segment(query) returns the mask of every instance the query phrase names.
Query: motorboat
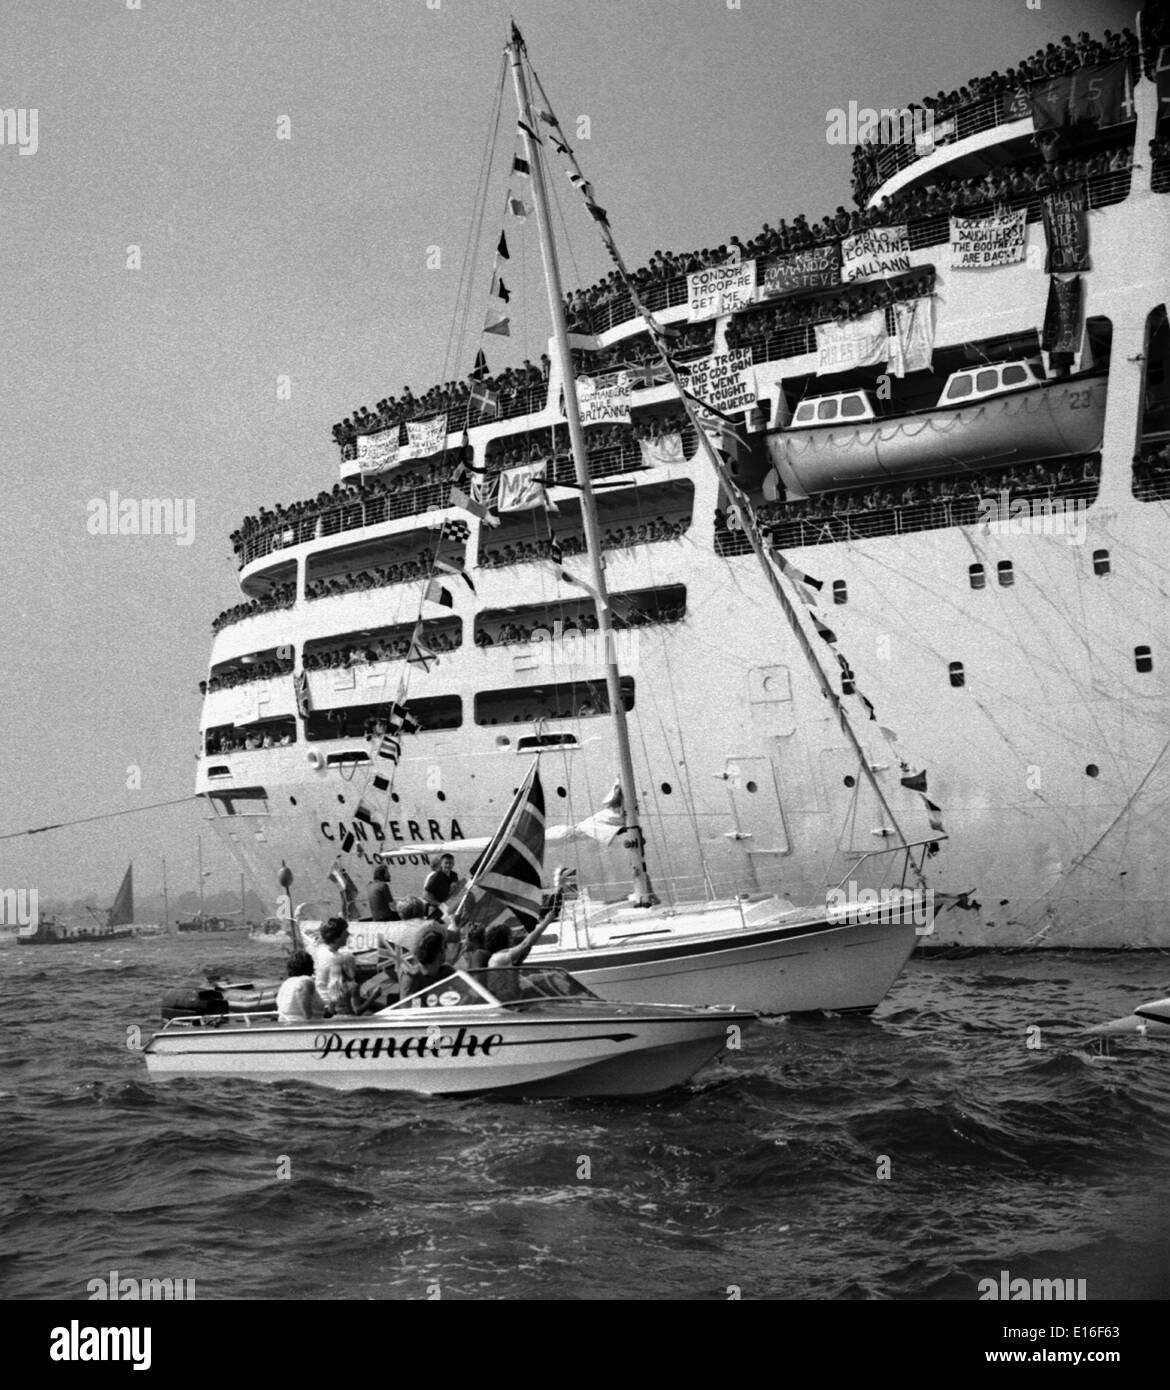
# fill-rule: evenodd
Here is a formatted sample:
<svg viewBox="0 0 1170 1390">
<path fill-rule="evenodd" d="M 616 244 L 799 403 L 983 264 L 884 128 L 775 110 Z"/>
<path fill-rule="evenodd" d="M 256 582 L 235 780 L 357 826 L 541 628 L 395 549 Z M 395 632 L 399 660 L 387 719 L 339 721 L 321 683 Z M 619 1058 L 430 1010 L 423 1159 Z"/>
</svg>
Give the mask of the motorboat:
<svg viewBox="0 0 1170 1390">
<path fill-rule="evenodd" d="M 1090 1036 L 1107 1039 L 1117 1037 L 1136 1036 L 1170 1042 L 1170 996 L 1141 1006 L 1128 1015 L 1099 1025 L 1089 1030 Z"/>
<path fill-rule="evenodd" d="M 566 971 L 544 966 L 455 972 L 373 1015 L 283 1023 L 270 1014 L 199 1014 L 170 1019 L 143 1049 L 148 1072 L 156 1078 L 213 1077 L 306 1082 L 343 1090 L 371 1088 L 429 1095 L 491 1094 L 529 1098 L 636 1096 L 652 1094 L 683 1084 L 726 1047 L 738 1047 L 743 1028 L 755 1020 L 756 1014 L 734 1009 L 611 1003 L 601 999 Z"/>
</svg>

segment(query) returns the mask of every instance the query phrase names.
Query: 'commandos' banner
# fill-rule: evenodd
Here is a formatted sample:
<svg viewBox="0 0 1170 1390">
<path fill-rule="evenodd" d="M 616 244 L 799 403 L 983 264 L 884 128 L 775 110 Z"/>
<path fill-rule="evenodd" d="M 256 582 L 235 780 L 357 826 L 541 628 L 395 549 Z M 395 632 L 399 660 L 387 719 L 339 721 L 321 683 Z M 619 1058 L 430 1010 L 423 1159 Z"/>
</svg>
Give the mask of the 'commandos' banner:
<svg viewBox="0 0 1170 1390">
<path fill-rule="evenodd" d="M 689 365 L 684 383 L 690 392 L 715 410 L 725 414 L 754 405 L 757 401 L 754 367 L 750 348 L 739 348 L 723 354 L 714 354 Z"/>
<path fill-rule="evenodd" d="M 1024 260 L 1026 253 L 1026 210 L 978 219 L 950 218 L 951 265 L 953 269 L 980 269 L 1000 267 Z"/>
<path fill-rule="evenodd" d="M 752 259 L 744 262 L 709 268 L 688 274 L 689 321 L 693 322 L 737 311 L 750 305 L 755 297 L 756 283 L 756 261 Z"/>
<path fill-rule="evenodd" d="M 842 260 L 842 280 L 846 283 L 883 277 L 911 269 L 909 239 L 906 224 L 896 226 L 873 228 L 846 238 L 841 242 Z"/>
<path fill-rule="evenodd" d="M 1087 215 L 1084 185 L 1048 193 L 1043 200 L 1043 220 L 1048 248 L 1045 273 L 1060 274 L 1090 270 Z"/>
<path fill-rule="evenodd" d="M 781 256 L 764 264 L 758 288 L 760 299 L 769 299 L 806 289 L 834 287 L 841 281 L 841 252 L 839 243 L 834 242 Z"/>
</svg>

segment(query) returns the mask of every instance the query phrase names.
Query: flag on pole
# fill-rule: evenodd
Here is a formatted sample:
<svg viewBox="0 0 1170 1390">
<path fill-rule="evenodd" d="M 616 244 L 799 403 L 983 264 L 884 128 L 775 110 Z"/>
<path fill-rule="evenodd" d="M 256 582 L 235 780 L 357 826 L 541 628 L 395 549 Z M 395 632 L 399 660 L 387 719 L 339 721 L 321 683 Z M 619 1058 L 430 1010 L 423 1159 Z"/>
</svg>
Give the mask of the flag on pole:
<svg viewBox="0 0 1170 1390">
<path fill-rule="evenodd" d="M 527 160 L 518 155 L 513 158 L 512 171 L 528 177 L 532 176 L 530 166 Z"/>
<path fill-rule="evenodd" d="M 421 666 L 424 671 L 429 673 L 432 663 L 437 663 L 439 659 L 438 654 L 425 645 L 421 636 L 423 623 L 419 622 L 415 626 L 406 660 L 408 664 Z"/>
<path fill-rule="evenodd" d="M 506 260 L 510 259 L 505 233 L 502 230 L 497 247 L 497 254 L 501 259 Z"/>
<path fill-rule="evenodd" d="M 486 317 L 483 332 L 496 334 L 502 336 L 510 336 L 510 321 L 509 317 L 500 313 L 496 309 L 489 308 Z M 474 390 L 472 396 L 473 400 L 475 396 Z"/>
<path fill-rule="evenodd" d="M 494 277 L 491 293 L 505 303 L 510 302 L 511 294 L 501 276 Z"/>
<path fill-rule="evenodd" d="M 528 927 L 534 926 L 543 911 L 542 875 L 545 844 L 545 801 L 537 760 L 535 760 L 491 841 L 472 866 L 467 887 L 454 912 L 454 920 L 462 929 L 475 923 L 487 927 L 499 922 L 517 919 Z"/>
<path fill-rule="evenodd" d="M 534 140 L 539 142 L 540 138 L 535 130 L 527 123 L 522 119 L 518 119 L 517 125 L 520 132 L 530 137 Z"/>
<path fill-rule="evenodd" d="M 450 490 L 450 498 L 451 504 L 465 510 L 486 524 L 494 527 L 500 524 L 499 518 L 491 515 L 485 505 L 471 497 L 461 489 L 452 486 Z"/>
<path fill-rule="evenodd" d="M 525 222 L 529 214 L 530 210 L 525 204 L 522 198 L 511 195 L 508 201 L 508 209 L 511 215 L 521 222 Z"/>
<path fill-rule="evenodd" d="M 481 347 L 477 353 L 474 367 L 469 376 L 471 379 L 479 381 L 488 376 L 489 372 L 485 354 Z M 465 430 L 465 444 L 467 439 Z"/>
<path fill-rule="evenodd" d="M 472 387 L 469 394 L 469 403 L 474 406 L 480 414 L 488 414 L 495 415 L 498 411 L 498 393 L 478 380 Z"/>
<path fill-rule="evenodd" d="M 463 566 L 452 561 L 436 558 L 434 562 L 434 569 L 463 579 L 472 593 L 476 593 L 475 585 L 471 576 Z"/>
<path fill-rule="evenodd" d="M 297 709 L 301 718 L 307 720 L 311 711 L 311 703 L 308 685 L 307 673 L 302 670 L 294 674 L 294 687 Z"/>
<path fill-rule="evenodd" d="M 425 601 L 450 609 L 453 608 L 453 595 L 448 589 L 432 577 L 427 583 L 423 596 Z"/>
</svg>

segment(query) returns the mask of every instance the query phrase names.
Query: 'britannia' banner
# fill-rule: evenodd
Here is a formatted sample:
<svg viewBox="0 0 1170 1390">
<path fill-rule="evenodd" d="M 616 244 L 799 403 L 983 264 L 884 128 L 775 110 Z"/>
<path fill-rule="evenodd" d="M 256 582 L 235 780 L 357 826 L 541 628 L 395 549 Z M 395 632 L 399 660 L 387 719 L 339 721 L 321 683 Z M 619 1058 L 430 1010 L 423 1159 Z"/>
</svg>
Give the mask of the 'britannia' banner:
<svg viewBox="0 0 1170 1390">
<path fill-rule="evenodd" d="M 359 436 L 357 443 L 357 461 L 362 472 L 372 472 L 392 467 L 398 462 L 399 450 L 397 426 L 390 430 L 370 435 Z"/>
<path fill-rule="evenodd" d="M 612 384 L 599 389 L 590 377 L 577 378 L 578 403 L 581 423 L 584 426 L 601 423 L 630 423 L 631 376 L 625 371 L 612 379 Z"/>
<path fill-rule="evenodd" d="M 1064 189 L 1047 194 L 1043 201 L 1043 218 L 1048 250 L 1045 268 L 1046 273 L 1057 274 L 1080 272 L 1090 269 L 1087 213 L 1084 186 L 1080 185 L 1074 188 Z"/>
<path fill-rule="evenodd" d="M 1017 212 L 978 219 L 950 218 L 951 265 L 953 269 L 979 269 L 1000 267 L 1024 260 L 1026 255 L 1026 211 L 1022 209 Z"/>
<path fill-rule="evenodd" d="M 886 361 L 888 354 L 888 335 L 884 310 L 878 309 L 850 321 L 821 323 L 816 325 L 816 333 L 818 356 L 817 375 L 832 374 L 860 366 L 876 365 Z"/>
<path fill-rule="evenodd" d="M 841 244 L 842 256 L 842 279 L 845 283 L 884 277 L 911 269 L 909 239 L 906 224 L 895 226 L 870 229 L 844 239 Z"/>
<path fill-rule="evenodd" d="M 758 402 L 751 348 L 739 348 L 723 354 L 714 354 L 689 365 L 684 383 L 690 392 L 715 410 L 726 414 L 752 406 Z"/>
<path fill-rule="evenodd" d="M 834 242 L 782 256 L 765 264 L 759 284 L 759 299 L 767 299 L 782 296 L 804 289 L 834 287 L 841 281 L 841 251 L 839 243 Z"/>
<path fill-rule="evenodd" d="M 756 288 L 756 260 L 752 260 L 710 268 L 688 274 L 689 321 L 693 322 L 741 310 L 753 302 Z"/>
<path fill-rule="evenodd" d="M 441 451 L 445 447 L 447 435 L 447 415 L 443 414 L 434 419 L 420 422 L 407 422 L 407 455 L 412 458 L 424 458 Z"/>
</svg>

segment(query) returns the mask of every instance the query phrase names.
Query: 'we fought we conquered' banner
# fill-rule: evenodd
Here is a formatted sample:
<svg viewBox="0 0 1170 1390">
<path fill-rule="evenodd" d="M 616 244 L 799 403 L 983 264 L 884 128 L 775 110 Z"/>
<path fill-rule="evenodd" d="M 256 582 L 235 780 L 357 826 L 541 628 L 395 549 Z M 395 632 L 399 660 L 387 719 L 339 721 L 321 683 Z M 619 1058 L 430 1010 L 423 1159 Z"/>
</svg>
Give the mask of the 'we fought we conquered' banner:
<svg viewBox="0 0 1170 1390">
<path fill-rule="evenodd" d="M 685 384 L 688 390 L 701 401 L 719 411 L 727 413 L 754 405 L 758 402 L 751 348 L 740 348 L 721 354 L 715 354 L 689 365 Z"/>
</svg>

